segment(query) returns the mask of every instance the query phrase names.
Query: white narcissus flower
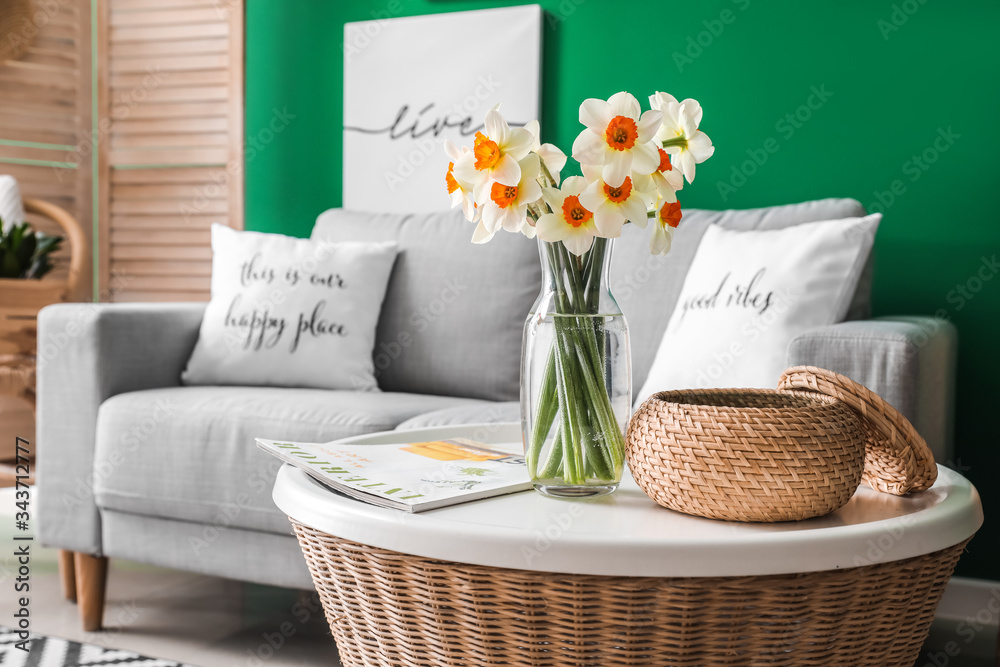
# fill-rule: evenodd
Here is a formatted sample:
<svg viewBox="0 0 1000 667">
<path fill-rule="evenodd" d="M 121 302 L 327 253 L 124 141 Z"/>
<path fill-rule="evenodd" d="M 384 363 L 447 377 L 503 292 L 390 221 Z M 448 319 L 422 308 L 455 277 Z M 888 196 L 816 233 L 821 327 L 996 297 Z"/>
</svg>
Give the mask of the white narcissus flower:
<svg viewBox="0 0 1000 667">
<path fill-rule="evenodd" d="M 488 189 L 493 181 L 509 186 L 517 186 L 521 179 L 519 161 L 529 153 L 533 138 L 530 132 L 523 128 L 511 128 L 500 114 L 496 105 L 487 112 L 485 120 L 486 135 L 481 132 L 476 132 L 473 149 L 455 162 L 454 173 L 459 182 L 465 182 L 473 186 L 473 193 L 476 203 L 482 205 L 489 197 Z"/>
<path fill-rule="evenodd" d="M 713 155 L 715 150 L 710 138 L 698 128 L 701 122 L 703 113 L 701 106 L 696 100 L 690 99 L 679 102 L 670 94 L 663 92 L 657 92 L 649 97 L 652 108 L 662 111 L 662 123 L 656 134 L 656 140 L 664 144 L 663 148 L 671 155 L 676 155 L 681 173 L 689 183 L 693 182 L 695 175 L 695 165 L 703 162 Z"/>
<path fill-rule="evenodd" d="M 634 186 L 630 176 L 626 176 L 621 186 L 613 187 L 602 179 L 600 169 L 585 164 L 582 168 L 588 185 L 580 196 L 580 202 L 589 210 L 593 211 L 595 224 L 602 237 L 613 238 L 620 236 L 621 230 L 627 220 L 644 228 L 647 222 L 647 208 L 646 195 Z"/>
<path fill-rule="evenodd" d="M 511 232 L 521 232 L 530 238 L 536 233 L 527 218 L 527 206 L 541 198 L 543 190 L 536 180 L 539 172 L 539 158 L 535 153 L 530 153 L 519 162 L 520 181 L 515 185 L 507 185 L 492 180 L 489 191 L 489 198 L 480 207 L 482 216 L 472 239 L 477 243 L 484 243 L 490 240 L 501 228 Z"/>
<path fill-rule="evenodd" d="M 562 242 L 572 254 L 579 256 L 587 252 L 592 246 L 594 237 L 599 234 L 594 221 L 593 212 L 581 203 L 580 196 L 587 186 L 586 180 L 578 176 L 565 178 L 560 189 L 545 188 L 543 192 L 545 200 L 553 212 L 541 216 L 536 223 L 536 231 L 539 239 L 548 242 Z"/>
<path fill-rule="evenodd" d="M 663 149 L 659 147 L 660 163 L 658 169 L 651 174 L 644 176 L 633 173 L 632 177 L 635 187 L 645 194 L 648 202 L 656 202 L 659 198 L 670 202 L 676 201 L 676 192 L 683 188 L 683 178 L 679 170 L 673 169 L 669 156 Z"/>
<path fill-rule="evenodd" d="M 538 154 L 541 159 L 542 163 L 552 177 L 557 186 L 560 182 L 562 168 L 565 166 L 567 159 L 566 155 L 556 146 L 548 143 L 544 144 L 540 144 L 540 129 L 538 120 L 532 120 L 524 126 L 532 134 L 533 138 L 530 150 Z"/>
<path fill-rule="evenodd" d="M 651 174 L 659 165 L 659 158 L 653 138 L 661 123 L 660 111 L 652 110 L 640 114 L 641 108 L 635 97 L 626 92 L 618 92 L 606 101 L 598 99 L 586 99 L 580 107 L 579 119 L 587 127 L 574 141 L 572 155 L 582 165 L 602 166 L 602 179 L 613 187 L 620 187 L 633 171 L 640 174 Z"/>
<path fill-rule="evenodd" d="M 654 221 L 653 230 L 650 239 L 650 249 L 653 255 L 665 255 L 670 252 L 674 230 L 678 225 L 682 216 L 680 203 L 676 200 L 672 202 L 664 202 L 657 212 Z"/>
<path fill-rule="evenodd" d="M 461 205 L 466 219 L 472 222 L 476 221 L 477 210 L 473 197 L 471 184 L 464 185 L 454 177 L 454 165 L 465 153 L 471 153 L 470 149 L 464 146 L 460 149 L 450 140 L 446 140 L 444 144 L 445 151 L 450 160 L 446 177 L 447 190 L 450 198 L 452 208 Z"/>
</svg>

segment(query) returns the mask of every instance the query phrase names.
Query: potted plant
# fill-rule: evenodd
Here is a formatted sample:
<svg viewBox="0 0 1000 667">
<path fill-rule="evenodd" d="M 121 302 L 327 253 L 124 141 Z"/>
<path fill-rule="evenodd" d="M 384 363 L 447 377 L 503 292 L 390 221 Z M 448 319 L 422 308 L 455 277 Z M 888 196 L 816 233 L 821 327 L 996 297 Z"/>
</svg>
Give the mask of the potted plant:
<svg viewBox="0 0 1000 667">
<path fill-rule="evenodd" d="M 63 236 L 51 236 L 39 231 L 33 231 L 29 222 L 7 225 L 0 218 L 0 278 L 17 279 L 35 279 L 39 280 L 53 268 L 52 253 L 59 249 L 63 240 Z"/>
<path fill-rule="evenodd" d="M 48 305 L 68 300 L 74 293 L 85 258 L 87 244 L 82 228 L 70 214 L 58 206 L 38 200 L 27 199 L 24 203 L 26 212 L 50 219 L 59 224 L 66 235 L 51 235 L 35 230 L 29 222 L 0 226 L 0 355 L 34 355 L 36 346 L 36 319 L 38 311 Z M 50 274 L 55 265 L 53 255 L 62 245 L 64 238 L 69 240 L 72 252 L 68 276 L 57 278 Z"/>
</svg>

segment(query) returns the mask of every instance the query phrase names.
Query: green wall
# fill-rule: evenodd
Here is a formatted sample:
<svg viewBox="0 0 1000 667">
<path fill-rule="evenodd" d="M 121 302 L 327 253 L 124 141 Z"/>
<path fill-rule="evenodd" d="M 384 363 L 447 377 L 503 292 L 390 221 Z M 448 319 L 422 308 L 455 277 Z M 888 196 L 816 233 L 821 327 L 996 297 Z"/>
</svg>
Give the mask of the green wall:
<svg viewBox="0 0 1000 667">
<path fill-rule="evenodd" d="M 684 188 L 683 204 L 703 208 L 747 208 L 833 196 L 853 197 L 886 214 L 876 242 L 875 314 L 944 314 L 960 328 L 957 455 L 950 464 L 967 474 L 983 493 L 988 523 L 959 567 L 962 574 L 1000 579 L 1000 493 L 992 482 L 1000 467 L 1000 442 L 992 422 L 1000 395 L 995 326 L 1000 324 L 1000 279 L 983 262 L 1000 254 L 997 152 L 1000 142 L 998 75 L 1000 71 L 1000 3 L 990 0 L 825 0 L 807 3 L 788 0 L 718 0 L 684 3 L 667 0 L 543 0 L 547 18 L 544 40 L 543 135 L 568 151 L 578 131 L 577 111 L 580 100 L 628 89 L 642 99 L 655 88 L 698 99 L 706 110 L 702 127 L 718 147 L 714 158 L 700 167 L 695 185 Z M 341 108 L 343 22 L 373 18 L 386 11 L 406 15 L 446 12 L 523 3 L 445 0 L 249 0 L 247 23 L 247 134 L 258 145 L 247 154 L 247 228 L 306 236 L 318 212 L 341 203 Z M 295 116 L 268 143 L 266 128 L 277 108 Z M 488 49 L 488 38 L 468 35 L 470 45 Z M 745 164 L 750 150 L 762 165 Z"/>
</svg>

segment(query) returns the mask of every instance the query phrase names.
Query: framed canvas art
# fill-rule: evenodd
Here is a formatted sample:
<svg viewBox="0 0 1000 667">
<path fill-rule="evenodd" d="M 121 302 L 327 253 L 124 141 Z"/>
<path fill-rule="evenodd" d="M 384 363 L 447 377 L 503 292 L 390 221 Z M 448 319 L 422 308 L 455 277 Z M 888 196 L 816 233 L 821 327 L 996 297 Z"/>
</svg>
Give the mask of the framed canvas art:
<svg viewBox="0 0 1000 667">
<path fill-rule="evenodd" d="M 542 9 L 535 5 L 399 18 L 385 18 L 345 24 L 344 39 L 343 207 L 348 209 L 403 213 L 425 213 L 450 208 L 444 185 L 448 159 L 441 146 L 446 139 L 471 146 L 475 133 L 481 129 L 486 110 L 503 100 L 502 112 L 511 125 L 522 125 L 539 116 Z M 483 26 L 489 26 L 488 44 L 484 43 Z"/>
</svg>

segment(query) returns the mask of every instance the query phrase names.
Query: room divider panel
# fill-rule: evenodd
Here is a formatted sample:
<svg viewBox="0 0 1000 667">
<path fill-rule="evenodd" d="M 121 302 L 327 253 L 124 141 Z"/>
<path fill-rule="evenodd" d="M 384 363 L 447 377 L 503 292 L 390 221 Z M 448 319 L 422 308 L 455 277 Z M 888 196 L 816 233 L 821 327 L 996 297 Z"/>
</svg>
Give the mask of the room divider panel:
<svg viewBox="0 0 1000 667">
<path fill-rule="evenodd" d="M 215 222 L 243 228 L 243 178 L 244 0 L 98 0 L 97 38 L 99 165 L 99 273 L 101 286 L 114 301 L 194 301 L 208 300 L 211 270 L 210 225 Z"/>
<path fill-rule="evenodd" d="M 15 3 L 4 7 L 3 28 L 4 52 L 15 56 L 0 62 L 0 173 L 11 174 L 18 180 L 23 196 L 52 203 L 66 210 L 83 226 L 89 243 L 92 229 L 91 56 L 91 23 L 90 0 L 33 0 L 19 6 Z M 37 229 L 54 234 L 62 231 L 51 219 L 28 212 L 27 218 Z M 89 262 L 82 270 L 76 298 L 89 298 L 92 282 Z M 64 280 L 68 271 L 69 244 L 58 254 L 54 276 Z M 0 353 L 12 353 L 11 345 L 0 342 Z"/>
</svg>

